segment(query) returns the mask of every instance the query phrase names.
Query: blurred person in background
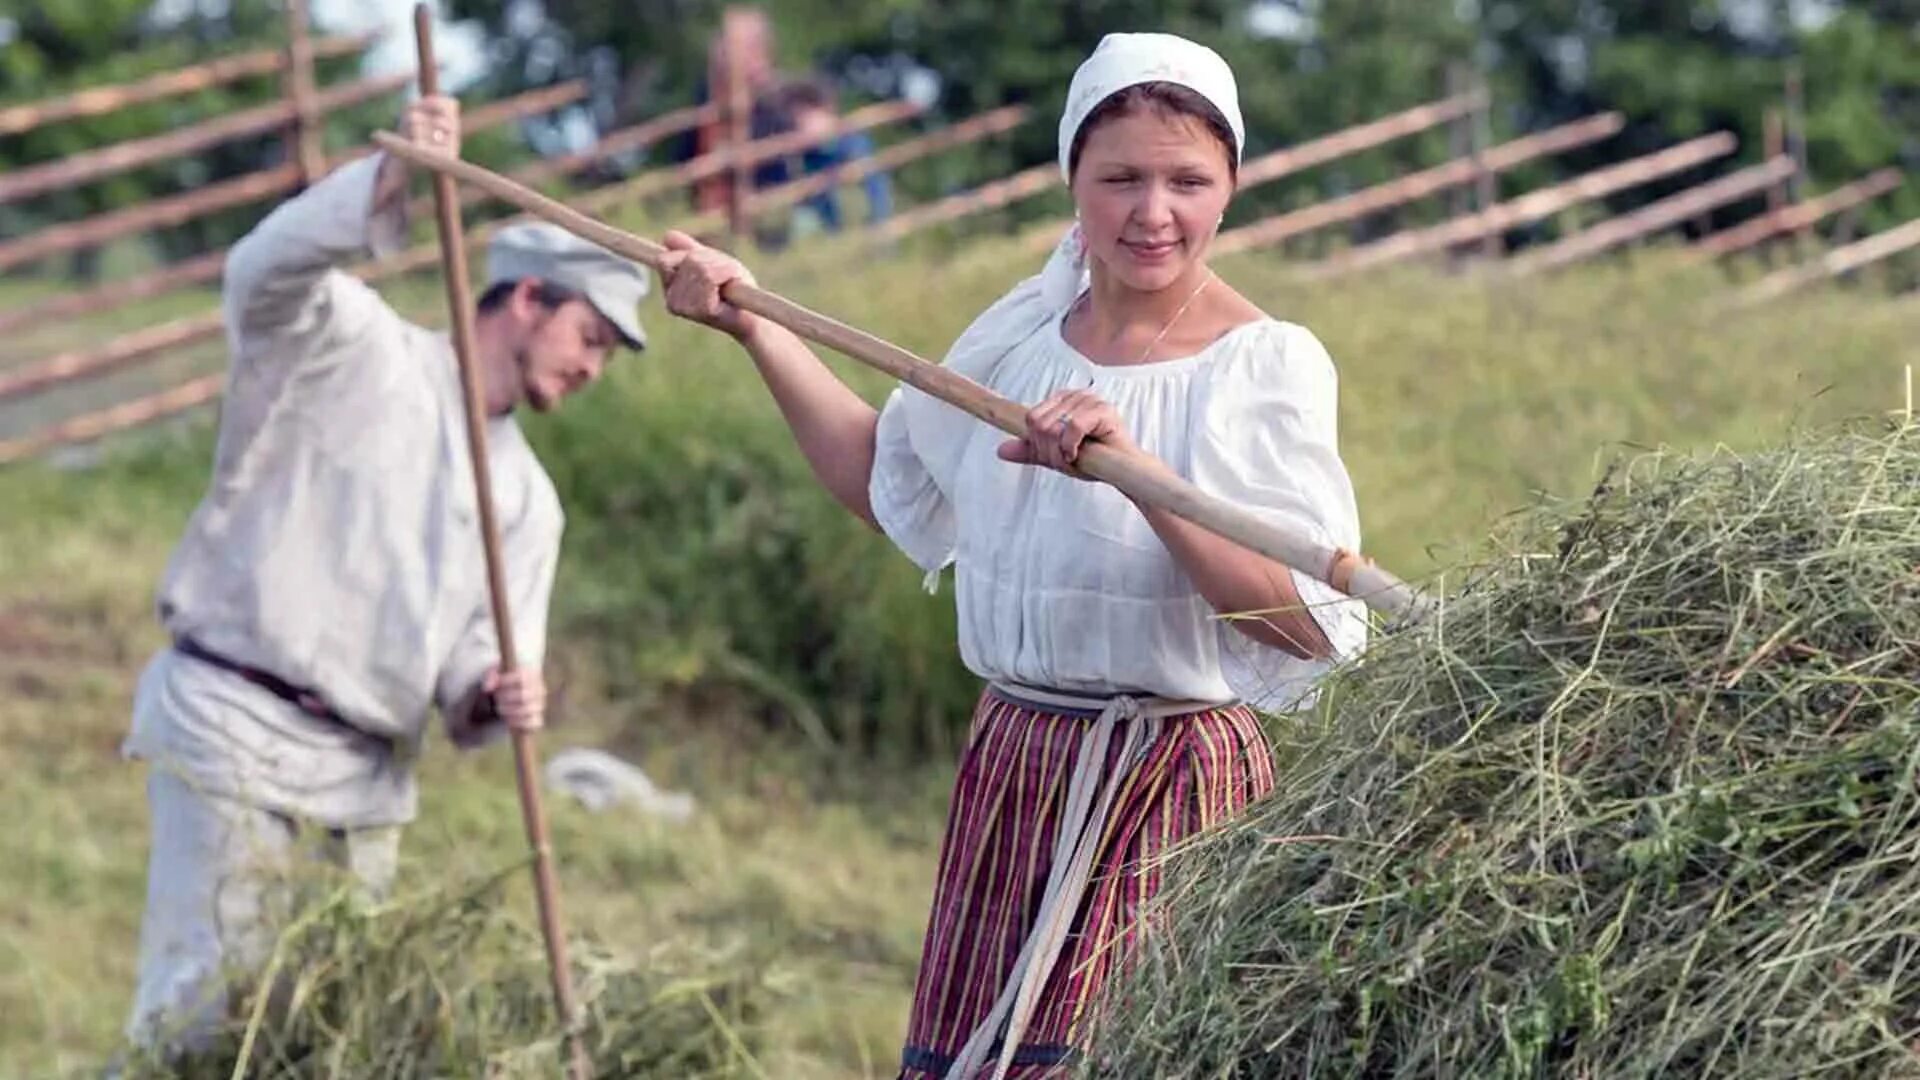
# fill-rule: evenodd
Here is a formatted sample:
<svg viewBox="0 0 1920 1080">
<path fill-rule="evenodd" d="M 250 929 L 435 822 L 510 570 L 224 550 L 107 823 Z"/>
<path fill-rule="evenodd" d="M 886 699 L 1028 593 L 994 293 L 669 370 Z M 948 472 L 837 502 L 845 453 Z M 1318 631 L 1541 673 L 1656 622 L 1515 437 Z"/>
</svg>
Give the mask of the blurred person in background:
<svg viewBox="0 0 1920 1080">
<path fill-rule="evenodd" d="M 733 73 L 730 66 L 737 63 L 748 104 L 747 139 L 758 140 L 778 135 L 789 128 L 779 109 L 774 27 L 765 11 L 756 7 L 732 6 L 725 10 L 720 28 L 709 48 L 707 74 L 695 90 L 695 104 L 719 103 L 721 115 L 695 129 L 686 157 L 705 155 L 721 151 L 733 141 L 734 133 L 730 115 Z M 694 183 L 693 206 L 697 212 L 725 212 L 733 195 L 734 175 L 730 168 Z M 754 189 L 775 183 L 784 170 L 776 163 L 765 163 L 750 170 Z"/>
<path fill-rule="evenodd" d="M 852 131 L 835 135 L 834 131 L 841 118 L 836 91 L 830 81 L 818 76 L 793 80 L 781 92 L 781 111 L 794 132 L 814 136 L 822 141 L 801 152 L 801 176 L 812 176 L 849 165 L 874 156 L 876 149 L 872 139 L 866 131 Z M 860 180 L 867 208 L 866 221 L 870 226 L 884 221 L 892 214 L 892 187 L 887 172 L 875 169 Z M 844 223 L 838 191 L 831 188 L 802 202 L 796 209 L 812 215 L 820 229 L 832 233 L 840 232 Z"/>
</svg>

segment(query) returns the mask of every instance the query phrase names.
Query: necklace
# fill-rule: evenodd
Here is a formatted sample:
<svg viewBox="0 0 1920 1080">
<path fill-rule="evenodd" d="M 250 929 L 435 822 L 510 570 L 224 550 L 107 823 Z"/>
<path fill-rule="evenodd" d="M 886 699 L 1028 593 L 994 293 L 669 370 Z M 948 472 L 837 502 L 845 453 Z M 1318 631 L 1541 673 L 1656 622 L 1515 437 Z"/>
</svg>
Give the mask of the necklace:
<svg viewBox="0 0 1920 1080">
<path fill-rule="evenodd" d="M 1167 321 L 1146 348 L 1134 362 L 1135 366 L 1145 364 L 1155 348 L 1157 348 L 1172 328 L 1185 313 L 1200 294 L 1214 279 L 1214 273 L 1208 268 L 1201 282 Z M 1079 299 L 1079 303 L 1091 307 L 1091 293 L 1083 293 Z"/>
<path fill-rule="evenodd" d="M 1202 281 L 1190 294 L 1135 362 L 1136 366 L 1147 362 L 1148 358 L 1199 295 L 1211 282 L 1215 277 L 1209 267 Z"/>
</svg>

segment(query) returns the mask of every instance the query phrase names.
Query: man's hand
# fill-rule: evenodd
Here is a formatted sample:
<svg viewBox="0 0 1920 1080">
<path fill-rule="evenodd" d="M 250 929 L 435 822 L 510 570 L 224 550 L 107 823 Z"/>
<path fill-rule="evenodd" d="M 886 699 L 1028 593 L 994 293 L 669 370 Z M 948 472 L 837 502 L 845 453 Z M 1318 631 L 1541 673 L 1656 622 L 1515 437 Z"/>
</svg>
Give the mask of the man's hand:
<svg viewBox="0 0 1920 1080">
<path fill-rule="evenodd" d="M 460 110 L 458 99 L 447 95 L 433 95 L 422 97 L 408 104 L 400 116 L 399 135 L 420 147 L 457 157 L 461 146 Z"/>
<path fill-rule="evenodd" d="M 420 148 L 457 157 L 461 146 L 460 106 L 457 98 L 446 95 L 422 96 L 409 103 L 399 116 L 398 135 Z M 407 162 L 389 154 L 383 162 L 376 186 L 375 203 L 383 207 L 406 196 L 410 172 Z"/>
<path fill-rule="evenodd" d="M 510 673 L 502 673 L 496 668 L 490 671 L 483 682 L 483 691 L 492 697 L 495 712 L 512 731 L 536 732 L 544 728 L 544 713 L 546 702 L 546 691 L 541 670 L 537 668 L 523 668 Z"/>
</svg>

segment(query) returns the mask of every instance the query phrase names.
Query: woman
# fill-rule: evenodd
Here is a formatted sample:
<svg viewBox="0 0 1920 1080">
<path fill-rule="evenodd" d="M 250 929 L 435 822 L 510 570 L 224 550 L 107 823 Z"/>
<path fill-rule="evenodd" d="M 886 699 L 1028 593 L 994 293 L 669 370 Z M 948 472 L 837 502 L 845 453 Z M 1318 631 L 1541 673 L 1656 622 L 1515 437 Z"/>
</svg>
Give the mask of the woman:
<svg viewBox="0 0 1920 1080">
<path fill-rule="evenodd" d="M 1010 399 L 1036 402 L 1014 440 L 908 386 L 897 389 L 878 412 L 840 383 L 795 335 L 724 303 L 718 290 L 749 275 L 736 261 L 675 234 L 665 275 L 669 310 L 733 334 L 752 356 L 822 484 L 930 573 L 954 563 L 962 657 L 987 682 L 956 784 L 900 1076 L 1053 1075 L 1083 1035 L 1091 1002 L 1138 928 L 1134 915 L 1160 884 L 1154 857 L 1184 837 L 1233 815 L 1272 786 L 1270 757 L 1249 702 L 1275 708 L 1299 702 L 1328 664 L 1364 643 L 1365 621 L 1355 602 L 1258 554 L 1088 480 L 1073 467 L 1087 441 L 1150 452 L 1199 487 L 1338 548 L 1359 549 L 1353 491 L 1335 447 L 1335 374 L 1325 350 L 1305 328 L 1272 319 L 1213 274 L 1204 257 L 1234 188 L 1244 138 L 1232 73 L 1213 51 L 1174 36 L 1109 35 L 1075 75 L 1060 129 L 1060 157 L 1079 219 L 1040 275 L 1019 284 L 973 323 L 944 362 Z"/>
</svg>

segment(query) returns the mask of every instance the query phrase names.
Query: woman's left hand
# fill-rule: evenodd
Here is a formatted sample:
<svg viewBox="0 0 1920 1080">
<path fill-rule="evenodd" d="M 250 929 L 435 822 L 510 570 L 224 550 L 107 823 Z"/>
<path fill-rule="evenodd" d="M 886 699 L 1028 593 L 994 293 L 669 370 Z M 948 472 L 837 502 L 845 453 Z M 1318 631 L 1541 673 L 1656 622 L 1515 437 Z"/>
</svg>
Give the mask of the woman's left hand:
<svg viewBox="0 0 1920 1080">
<path fill-rule="evenodd" d="M 1133 450 L 1134 445 L 1115 409 L 1089 389 L 1070 389 L 1055 393 L 1027 412 L 1025 437 L 1010 439 L 1000 445 L 998 455 L 1004 460 L 1050 468 L 1077 479 L 1089 479 L 1076 465 L 1085 442 L 1094 440 L 1119 450 Z"/>
</svg>

